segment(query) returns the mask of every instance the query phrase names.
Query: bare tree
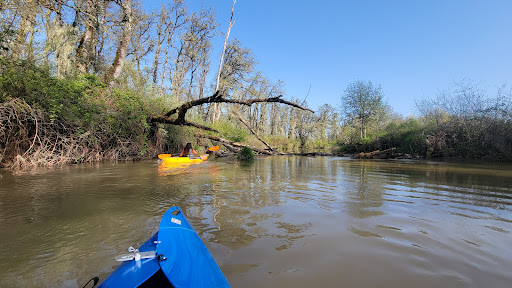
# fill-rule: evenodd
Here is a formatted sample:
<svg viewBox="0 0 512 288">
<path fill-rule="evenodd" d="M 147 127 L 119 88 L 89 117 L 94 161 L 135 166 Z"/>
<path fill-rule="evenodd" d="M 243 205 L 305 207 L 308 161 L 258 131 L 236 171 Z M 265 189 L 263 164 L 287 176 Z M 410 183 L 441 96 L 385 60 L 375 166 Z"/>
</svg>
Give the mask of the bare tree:
<svg viewBox="0 0 512 288">
<path fill-rule="evenodd" d="M 133 34 L 131 38 L 131 45 L 127 52 L 127 56 L 133 55 L 133 59 L 137 66 L 137 70 L 141 71 L 141 63 L 142 59 L 148 55 L 153 49 L 155 45 L 154 41 L 152 37 L 152 29 L 154 22 L 154 15 L 148 14 L 142 9 L 138 9 L 137 17 L 133 17 Z"/>
<path fill-rule="evenodd" d="M 163 71 L 161 77 L 161 89 L 163 90 L 167 72 L 170 55 L 170 49 L 172 48 L 175 34 L 177 33 L 181 26 L 183 26 L 186 20 L 186 9 L 182 0 L 176 0 L 174 5 L 169 8 L 170 14 L 174 14 L 173 19 L 172 17 L 171 25 L 166 35 L 167 38 L 165 55 L 164 60 L 162 67 Z M 154 68 L 155 72 L 158 67 L 156 64 Z M 168 69 L 172 72 L 171 68 Z M 172 82 L 172 75 L 171 77 L 170 77 Z"/>
<path fill-rule="evenodd" d="M 158 73 L 160 69 L 160 60 L 164 42 L 166 43 L 165 50 L 165 56 L 162 65 L 161 85 L 163 86 L 166 78 L 167 66 L 170 48 L 173 44 L 174 37 L 178 28 L 182 26 L 184 22 L 186 14 L 186 10 L 183 0 L 174 0 L 166 6 L 162 4 L 158 16 L 159 20 L 156 29 L 157 36 L 156 43 L 156 50 L 154 54 L 152 77 L 153 83 L 156 84 L 158 80 Z"/>
<path fill-rule="evenodd" d="M 177 107 L 162 115 L 153 116 L 150 120 L 150 122 L 158 123 L 162 123 L 191 126 L 205 130 L 219 132 L 214 129 L 195 123 L 187 121 L 185 118 L 187 112 L 190 108 L 208 103 L 229 103 L 250 106 L 259 103 L 281 103 L 314 113 L 314 111 L 308 108 L 286 100 L 283 100 L 281 95 L 275 97 L 263 98 L 254 98 L 245 100 L 239 99 L 229 99 L 222 96 L 218 90 L 215 94 L 209 97 L 189 101 Z M 178 114 L 176 118 L 170 117 L 175 114 Z"/>
<path fill-rule="evenodd" d="M 210 40 L 214 35 L 217 24 L 215 20 L 214 14 L 212 9 L 203 9 L 198 13 L 193 13 L 187 20 L 187 25 L 183 34 L 180 38 L 180 46 L 175 61 L 175 70 L 171 82 L 173 93 L 177 97 L 187 101 L 192 100 L 192 89 L 198 68 L 204 55 L 208 55 L 211 48 Z M 187 80 L 187 75 L 189 76 Z"/>
<path fill-rule="evenodd" d="M 157 79 L 159 66 L 159 62 L 162 45 L 166 38 L 169 29 L 172 23 L 169 20 L 169 12 L 166 6 L 162 4 L 160 10 L 160 14 L 158 15 L 159 21 L 156 28 L 157 37 L 156 44 L 156 50 L 154 54 L 153 69 L 153 73 L 152 79 L 154 84 L 157 84 Z"/>
<path fill-rule="evenodd" d="M 234 8 L 237 0 L 233 0 L 230 19 L 224 42 L 223 49 L 221 54 L 219 66 L 216 80 L 216 84 L 215 91 L 218 91 L 220 86 L 221 70 L 222 72 L 223 66 L 225 53 L 231 29 L 235 23 L 235 19 L 233 18 L 234 14 Z M 211 118 L 213 122 L 217 121 L 220 116 L 221 108 L 220 104 L 214 104 L 211 108 L 212 112 L 212 116 Z"/>
</svg>

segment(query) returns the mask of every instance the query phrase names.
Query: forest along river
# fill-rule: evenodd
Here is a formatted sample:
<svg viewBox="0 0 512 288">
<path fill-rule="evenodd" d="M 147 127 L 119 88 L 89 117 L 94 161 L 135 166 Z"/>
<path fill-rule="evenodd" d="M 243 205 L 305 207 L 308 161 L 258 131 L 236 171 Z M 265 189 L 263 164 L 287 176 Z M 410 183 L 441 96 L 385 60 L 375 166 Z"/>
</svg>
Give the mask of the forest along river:
<svg viewBox="0 0 512 288">
<path fill-rule="evenodd" d="M 0 287 L 81 287 L 94 275 L 103 279 L 119 265 L 113 259 L 128 247 L 140 245 L 156 232 L 162 215 L 170 206 L 179 205 L 209 249 L 233 287 L 510 287 L 512 280 L 512 166 L 397 161 L 360 161 L 343 158 L 272 157 L 257 159 L 252 165 L 242 165 L 222 159 L 175 169 L 158 166 L 157 161 L 114 164 L 80 165 L 13 176 L 3 170 L 0 175 Z"/>
</svg>

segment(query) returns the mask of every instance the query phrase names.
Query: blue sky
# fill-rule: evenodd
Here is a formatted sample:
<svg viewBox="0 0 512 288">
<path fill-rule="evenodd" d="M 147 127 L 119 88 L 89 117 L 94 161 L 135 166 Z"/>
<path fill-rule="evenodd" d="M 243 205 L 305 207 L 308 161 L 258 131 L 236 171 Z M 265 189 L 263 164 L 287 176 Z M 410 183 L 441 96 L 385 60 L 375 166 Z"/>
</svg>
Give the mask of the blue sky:
<svg viewBox="0 0 512 288">
<path fill-rule="evenodd" d="M 242 45 L 251 49 L 259 63 L 257 68 L 273 81 L 282 80 L 286 83 L 286 97 L 304 99 L 311 84 L 311 90 L 307 100 L 311 108 L 327 103 L 337 107 L 340 103 L 340 96 L 347 85 L 354 80 L 370 81 L 381 85 L 388 103 L 397 112 L 405 116 L 415 113 L 414 100 L 434 97 L 439 89 L 447 89 L 452 82 L 466 78 L 482 84 L 492 96 L 497 86 L 507 83 L 512 87 L 512 0 L 429 0 L 352 0 L 296 1 L 286 0 L 238 0 L 235 7 L 236 22 L 231 32 L 230 39 L 238 38 Z M 197 9 L 202 4 L 215 7 L 221 31 L 225 32 L 228 25 L 232 0 L 187 0 L 187 5 L 192 9 Z M 212 70 L 216 70 L 223 41 L 222 35 L 215 42 L 217 59 L 212 62 Z M 146 6 L 158 6 L 157 1 L 145 1 Z"/>
</svg>

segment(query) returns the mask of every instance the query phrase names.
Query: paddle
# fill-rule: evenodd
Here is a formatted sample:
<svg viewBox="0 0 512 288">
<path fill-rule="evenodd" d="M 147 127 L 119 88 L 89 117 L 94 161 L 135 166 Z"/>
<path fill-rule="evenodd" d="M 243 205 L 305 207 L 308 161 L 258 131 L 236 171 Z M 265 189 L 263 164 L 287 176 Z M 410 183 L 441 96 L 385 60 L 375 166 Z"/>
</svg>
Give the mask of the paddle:
<svg viewBox="0 0 512 288">
<path fill-rule="evenodd" d="M 207 150 L 210 151 L 215 151 L 219 150 L 220 147 L 218 146 L 215 146 L 211 147 Z"/>
<path fill-rule="evenodd" d="M 171 154 L 159 154 L 158 157 L 160 159 L 168 158 L 171 157 Z"/>
</svg>

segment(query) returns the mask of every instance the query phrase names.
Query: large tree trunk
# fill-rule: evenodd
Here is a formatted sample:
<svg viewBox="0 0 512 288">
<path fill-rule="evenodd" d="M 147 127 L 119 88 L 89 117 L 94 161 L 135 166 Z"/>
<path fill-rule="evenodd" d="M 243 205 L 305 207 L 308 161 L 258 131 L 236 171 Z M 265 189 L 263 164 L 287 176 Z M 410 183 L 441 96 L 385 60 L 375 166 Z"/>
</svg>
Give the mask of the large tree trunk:
<svg viewBox="0 0 512 288">
<path fill-rule="evenodd" d="M 26 53 L 31 53 L 32 47 L 27 46 L 27 38 L 30 33 L 34 34 L 34 28 L 36 25 L 36 15 L 37 3 L 32 0 L 28 0 L 25 4 L 21 13 L 20 22 L 19 27 L 17 32 L 16 41 L 13 45 L 12 52 L 15 57 L 20 57 L 24 51 L 25 47 L 27 49 Z"/>
<path fill-rule="evenodd" d="M 121 5 L 123 12 L 123 31 L 120 37 L 119 42 L 117 49 L 115 58 L 111 67 L 107 72 L 105 79 L 110 85 L 113 85 L 113 81 L 118 78 L 122 70 L 124 64 L 127 51 L 131 39 L 132 27 L 132 9 L 131 0 L 123 0 Z"/>
<path fill-rule="evenodd" d="M 97 4 L 95 0 L 86 0 L 86 11 L 85 30 L 83 35 L 80 41 L 76 51 L 76 67 L 78 72 L 82 74 L 88 73 L 90 71 L 92 60 L 95 56 L 95 52 L 96 48 L 94 44 L 95 34 L 95 29 L 94 24 L 95 20 L 94 16 L 95 14 L 96 4 Z"/>
</svg>

